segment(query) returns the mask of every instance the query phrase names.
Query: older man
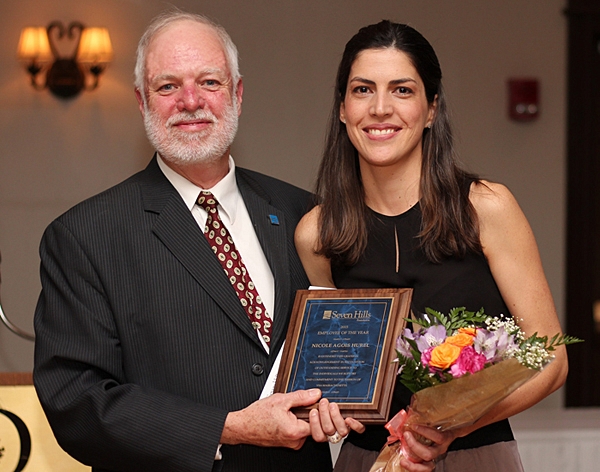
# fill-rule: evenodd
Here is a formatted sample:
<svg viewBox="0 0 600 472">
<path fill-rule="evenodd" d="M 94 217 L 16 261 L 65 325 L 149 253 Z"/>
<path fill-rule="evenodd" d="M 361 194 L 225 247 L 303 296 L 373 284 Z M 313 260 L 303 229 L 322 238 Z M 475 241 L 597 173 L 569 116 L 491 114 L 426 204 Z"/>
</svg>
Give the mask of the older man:
<svg viewBox="0 0 600 472">
<path fill-rule="evenodd" d="M 309 285 L 293 245 L 293 231 L 308 205 L 307 192 L 263 175 L 236 167 L 228 152 L 237 130 L 243 92 L 235 47 L 224 29 L 197 15 L 177 12 L 157 17 L 140 40 L 136 68 L 136 94 L 149 138 L 157 152 L 147 168 L 124 182 L 74 207 L 50 225 L 41 243 L 42 291 L 35 316 L 36 342 L 34 380 L 38 394 L 60 446 L 77 459 L 99 471 L 331 471 L 329 448 L 310 439 L 310 424 L 297 419 L 289 410 L 317 402 L 320 391 L 305 391 L 269 396 L 273 377 L 267 382 L 285 336 L 295 290 Z"/>
</svg>

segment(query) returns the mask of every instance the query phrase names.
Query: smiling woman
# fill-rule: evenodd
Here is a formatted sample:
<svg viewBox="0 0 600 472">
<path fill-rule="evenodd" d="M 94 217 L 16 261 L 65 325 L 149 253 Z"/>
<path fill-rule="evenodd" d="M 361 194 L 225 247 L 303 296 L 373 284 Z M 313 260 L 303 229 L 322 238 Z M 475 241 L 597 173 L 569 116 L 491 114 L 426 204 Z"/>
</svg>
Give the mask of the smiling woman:
<svg viewBox="0 0 600 472">
<path fill-rule="evenodd" d="M 445 313 L 458 306 L 474 312 L 482 308 L 492 317 L 513 317 L 527 335 L 553 336 L 561 330 L 530 226 L 511 193 L 503 185 L 482 180 L 462 169 L 457 163 L 438 59 L 429 42 L 410 26 L 383 21 L 363 28 L 347 43 L 338 72 L 327 139 L 317 183 L 318 205 L 302 219 L 296 230 L 296 246 L 312 285 L 342 288 L 412 287 L 411 310 L 416 317 L 423 317 L 428 307 Z M 418 441 L 412 430 L 405 433 L 407 454 L 400 463 L 409 472 L 481 472 L 522 472 L 520 458 L 507 418 L 532 406 L 564 384 L 567 371 L 566 351 L 561 345 L 553 363 L 474 424 L 446 433 L 422 426 L 413 429 L 427 444 Z M 383 426 L 368 426 L 362 435 L 355 426 L 346 440 L 336 464 L 336 472 L 367 472 L 387 440 L 388 432 Z M 311 421 L 314 436 L 344 433 L 350 421 L 332 409 L 319 411 L 320 421 Z M 410 403 L 410 391 L 397 382 L 391 416 Z"/>
<path fill-rule="evenodd" d="M 404 212 L 418 200 L 418 183 L 421 164 L 423 131 L 433 120 L 436 102 L 428 103 L 423 82 L 407 54 L 398 49 L 366 49 L 358 55 L 352 66 L 344 100 L 340 106 L 340 120 L 345 123 L 349 138 L 358 152 L 361 175 L 364 185 L 373 185 L 379 172 L 402 172 L 404 180 L 411 183 L 402 197 L 391 202 L 394 206 L 388 207 L 385 201 L 372 201 L 373 206 L 379 207 L 380 212 L 386 214 L 398 214 Z"/>
</svg>

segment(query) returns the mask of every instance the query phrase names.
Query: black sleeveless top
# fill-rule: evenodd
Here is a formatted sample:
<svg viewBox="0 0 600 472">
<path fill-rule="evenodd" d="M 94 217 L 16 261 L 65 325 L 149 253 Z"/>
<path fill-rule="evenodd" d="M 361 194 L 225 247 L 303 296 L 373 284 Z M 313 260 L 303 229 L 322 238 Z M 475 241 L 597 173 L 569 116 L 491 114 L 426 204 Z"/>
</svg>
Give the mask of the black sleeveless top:
<svg viewBox="0 0 600 472">
<path fill-rule="evenodd" d="M 370 288 L 389 287 L 414 288 L 411 306 L 414 315 L 419 316 L 428 307 L 446 314 L 453 308 L 465 306 L 468 311 L 476 311 L 483 307 L 486 314 L 493 316 L 510 315 L 492 275 L 485 256 L 480 253 L 469 253 L 463 258 L 448 258 L 439 263 L 429 262 L 419 246 L 418 234 L 421 227 L 421 209 L 416 205 L 401 215 L 390 217 L 370 211 L 369 231 L 367 249 L 357 264 L 349 267 L 332 264 L 333 280 L 337 288 Z M 456 439 L 448 450 L 468 449 L 514 439 L 507 419 L 479 429 L 465 437 Z M 382 426 L 371 426 L 362 434 L 351 433 L 347 440 L 357 446 L 365 449 L 379 451 L 386 442 L 388 431 Z M 391 417 L 410 403 L 411 392 L 398 381 L 395 388 L 391 409 Z"/>
</svg>

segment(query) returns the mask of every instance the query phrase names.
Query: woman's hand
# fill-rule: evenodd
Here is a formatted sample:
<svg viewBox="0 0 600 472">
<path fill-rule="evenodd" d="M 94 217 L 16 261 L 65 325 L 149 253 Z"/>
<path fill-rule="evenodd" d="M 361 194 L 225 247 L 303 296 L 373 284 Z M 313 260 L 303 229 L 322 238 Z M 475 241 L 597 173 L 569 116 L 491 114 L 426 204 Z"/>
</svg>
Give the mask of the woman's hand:
<svg viewBox="0 0 600 472">
<path fill-rule="evenodd" d="M 408 456 L 401 459 L 401 464 L 408 472 L 428 472 L 434 470 L 436 466 L 436 461 L 445 454 L 451 442 L 455 439 L 456 435 L 452 432 L 442 432 L 438 430 L 424 426 L 418 425 L 411 425 L 410 430 L 403 433 L 406 448 L 406 452 Z"/>
<path fill-rule="evenodd" d="M 341 414 L 337 403 L 331 403 L 326 399 L 321 399 L 319 403 L 318 409 L 311 410 L 309 417 L 312 438 L 318 442 L 322 442 L 329 441 L 335 444 L 347 436 L 351 430 L 361 433 L 365 430 L 364 425 L 358 421 L 350 417 L 344 418 Z"/>
</svg>

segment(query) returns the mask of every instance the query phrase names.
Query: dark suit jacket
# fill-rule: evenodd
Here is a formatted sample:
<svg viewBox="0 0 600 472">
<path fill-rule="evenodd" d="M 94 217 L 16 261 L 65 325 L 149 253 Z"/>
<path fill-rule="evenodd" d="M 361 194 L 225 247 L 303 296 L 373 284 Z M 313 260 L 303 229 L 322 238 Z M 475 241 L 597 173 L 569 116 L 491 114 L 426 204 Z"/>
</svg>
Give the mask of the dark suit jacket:
<svg viewBox="0 0 600 472">
<path fill-rule="evenodd" d="M 331 462 L 327 444 L 317 444 L 309 439 L 301 451 L 249 446 L 222 446 L 223 461 L 213 461 L 227 413 L 245 407 L 258 398 L 285 336 L 295 291 L 309 285 L 293 244 L 293 232 L 308 203 L 308 193 L 283 182 L 245 169 L 237 169 L 237 182 L 274 277 L 276 290 L 271 355 L 266 355 L 229 282 L 188 209 L 153 159 L 147 168 L 126 181 L 74 207 L 49 225 L 41 244 L 42 291 L 35 315 L 36 339 L 34 381 L 41 402 L 60 445 L 75 458 L 99 471 L 185 472 L 218 470 L 229 471 L 331 471 Z M 280 224 L 272 224 L 268 215 L 277 215 Z"/>
</svg>

